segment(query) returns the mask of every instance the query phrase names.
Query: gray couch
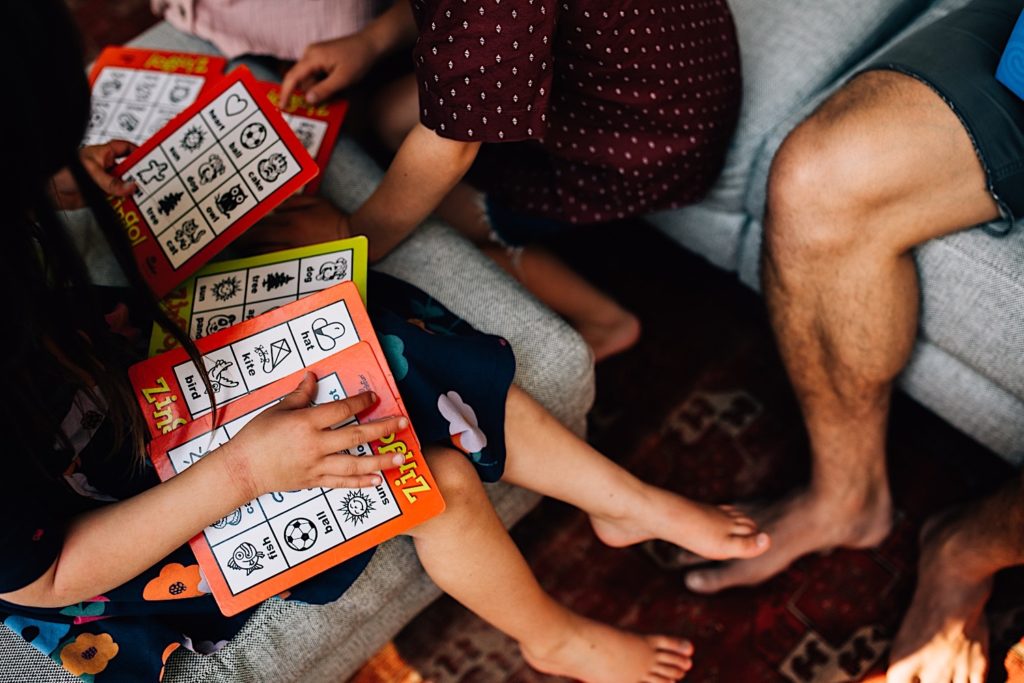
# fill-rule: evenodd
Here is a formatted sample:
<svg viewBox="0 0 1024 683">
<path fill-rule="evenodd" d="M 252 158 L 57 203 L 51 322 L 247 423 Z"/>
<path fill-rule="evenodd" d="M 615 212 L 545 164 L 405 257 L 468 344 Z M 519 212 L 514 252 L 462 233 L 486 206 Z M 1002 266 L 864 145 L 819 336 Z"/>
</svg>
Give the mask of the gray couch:
<svg viewBox="0 0 1024 683">
<path fill-rule="evenodd" d="M 743 112 L 725 170 L 709 197 L 699 205 L 652 216 L 649 221 L 675 240 L 720 267 L 736 273 L 742 282 L 755 289 L 759 286 L 759 261 L 766 182 L 772 158 L 787 134 L 857 70 L 857 65 L 899 36 L 968 3 L 963 0 L 730 0 L 739 30 L 745 85 Z M 922 325 L 913 357 L 899 383 L 911 396 L 1015 465 L 1024 461 L 1024 229 L 1019 225 L 1011 235 L 998 239 L 977 228 L 926 243 L 915 252 L 923 284 Z"/>
</svg>

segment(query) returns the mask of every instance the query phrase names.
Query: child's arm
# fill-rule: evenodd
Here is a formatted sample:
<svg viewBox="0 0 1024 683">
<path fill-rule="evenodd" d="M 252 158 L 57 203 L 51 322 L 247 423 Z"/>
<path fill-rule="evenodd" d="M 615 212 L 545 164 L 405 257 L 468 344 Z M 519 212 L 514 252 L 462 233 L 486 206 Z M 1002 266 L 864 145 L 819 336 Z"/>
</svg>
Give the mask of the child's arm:
<svg viewBox="0 0 1024 683">
<path fill-rule="evenodd" d="M 302 246 L 358 234 L 367 236 L 369 240 L 369 259 L 374 262 L 385 256 L 431 213 L 468 170 L 479 150 L 479 143 L 469 143 L 443 138 L 418 123 L 404 141 L 378 188 L 351 217 L 345 216 L 327 202 L 312 199 L 288 200 L 297 203 L 265 218 L 252 228 L 238 241 L 247 248 L 259 252 Z"/>
<path fill-rule="evenodd" d="M 288 72 L 283 79 L 280 102 L 287 103 L 293 90 L 310 81 L 319 81 L 305 91 L 306 100 L 312 104 L 325 100 L 344 88 L 359 80 L 379 58 L 402 44 L 411 43 L 417 35 L 417 31 L 409 0 L 395 0 L 392 7 L 356 34 L 342 38 L 310 45 L 302 57 Z"/>
<path fill-rule="evenodd" d="M 418 123 L 410 132 L 401 146 L 377 189 L 351 217 L 349 222 L 351 234 L 365 234 L 369 240 L 369 260 L 374 262 L 386 255 L 411 233 L 437 206 L 466 173 L 475 159 L 481 143 L 458 141 L 442 137 Z"/>
<path fill-rule="evenodd" d="M 296 390 L 276 406 L 259 415 L 233 439 L 170 480 L 129 499 L 86 513 L 73 520 L 67 529 L 58 557 L 44 574 L 29 585 L 0 596 L 5 601 L 32 607 L 60 607 L 80 602 L 119 586 L 139 575 L 208 526 L 246 502 L 266 492 L 317 487 L 348 488 L 378 485 L 380 472 L 402 462 L 402 456 L 344 456 L 338 452 L 394 433 L 407 426 L 406 418 L 393 418 L 332 430 L 333 426 L 372 406 L 377 397 L 367 393 L 309 408 L 317 384 L 309 373 Z"/>
</svg>

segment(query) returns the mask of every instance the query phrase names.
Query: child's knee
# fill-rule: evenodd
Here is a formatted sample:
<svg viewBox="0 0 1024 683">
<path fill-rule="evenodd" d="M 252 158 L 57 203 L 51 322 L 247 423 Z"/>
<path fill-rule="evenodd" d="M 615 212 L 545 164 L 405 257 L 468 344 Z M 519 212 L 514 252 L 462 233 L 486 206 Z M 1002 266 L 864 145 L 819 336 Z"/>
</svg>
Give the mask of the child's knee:
<svg viewBox="0 0 1024 683">
<path fill-rule="evenodd" d="M 440 490 L 448 505 L 449 511 L 456 502 L 470 501 L 479 496 L 484 496 L 483 486 L 473 466 L 463 454 L 455 450 L 435 447 L 426 449 L 425 453 L 431 471 Z"/>
</svg>

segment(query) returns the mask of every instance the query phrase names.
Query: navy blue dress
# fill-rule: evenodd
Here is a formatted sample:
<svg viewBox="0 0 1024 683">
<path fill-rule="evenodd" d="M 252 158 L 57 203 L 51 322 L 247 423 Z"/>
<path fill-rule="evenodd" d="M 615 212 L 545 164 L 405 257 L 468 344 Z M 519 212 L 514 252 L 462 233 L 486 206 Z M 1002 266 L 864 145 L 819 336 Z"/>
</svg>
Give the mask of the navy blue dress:
<svg viewBox="0 0 1024 683">
<path fill-rule="evenodd" d="M 371 273 L 368 285 L 370 315 L 418 435 L 424 444 L 441 444 L 461 450 L 471 459 L 484 482 L 497 481 L 502 475 L 505 457 L 504 430 L 505 401 L 516 368 L 513 353 L 505 339 L 480 333 L 419 289 L 386 275 Z M 167 657 L 180 646 L 205 654 L 217 651 L 242 628 L 252 611 L 225 618 L 219 611 L 191 550 L 185 545 L 136 578 L 88 601 L 60 609 L 27 608 L 0 601 L 0 620 L 50 658 L 87 682 L 116 683 L 160 680 Z M 131 453 L 114 453 L 113 431 L 100 406 L 86 393 L 68 385 L 57 367 L 41 367 L 40 377 L 56 386 L 53 409 L 60 416 L 64 438 L 49 437 L 39 456 L 39 467 L 23 466 L 0 492 L 0 593 L 13 591 L 35 581 L 53 562 L 62 546 L 62 529 L 77 515 L 146 490 L 159 482 L 151 466 L 134 467 Z M 373 554 L 373 549 L 302 583 L 278 598 L 324 605 L 339 598 L 365 568 Z"/>
</svg>

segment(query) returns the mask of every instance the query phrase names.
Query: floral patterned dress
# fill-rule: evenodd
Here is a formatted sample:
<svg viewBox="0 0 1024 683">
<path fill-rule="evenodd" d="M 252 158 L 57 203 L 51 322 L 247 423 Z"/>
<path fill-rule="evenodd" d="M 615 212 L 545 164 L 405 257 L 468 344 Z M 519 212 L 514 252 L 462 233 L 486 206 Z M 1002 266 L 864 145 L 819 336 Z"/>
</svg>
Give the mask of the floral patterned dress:
<svg viewBox="0 0 1024 683">
<path fill-rule="evenodd" d="M 506 340 L 480 333 L 419 289 L 385 275 L 371 274 L 368 288 L 371 317 L 419 437 L 424 444 L 440 444 L 460 450 L 470 458 L 484 481 L 498 481 L 504 467 L 504 408 L 516 363 Z M 28 608 L 0 601 L 0 621 L 58 664 L 86 682 L 112 683 L 160 680 L 168 656 L 181 646 L 207 655 L 220 649 L 242 628 L 252 611 L 225 618 L 219 611 L 191 550 L 185 545 L 131 581 L 84 602 L 59 609 Z M 50 567 L 61 549 L 63 528 L 77 515 L 131 496 L 159 484 L 151 466 L 133 467 L 131 454 L 113 452 L 113 431 L 98 400 L 65 384 L 59 369 L 40 361 L 40 380 L 54 383 L 54 414 L 64 415 L 59 439 L 51 435 L 41 445 L 38 463 L 20 463 L 0 491 L 0 557 L 0 593 L 13 591 L 34 581 Z M 298 585 L 276 599 L 322 604 L 338 599 L 356 579 L 374 554 L 371 550 Z M 95 562 L 104 561 L 101 548 Z"/>
</svg>

